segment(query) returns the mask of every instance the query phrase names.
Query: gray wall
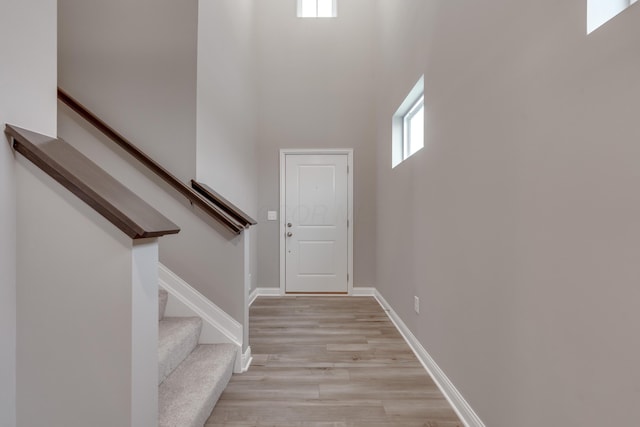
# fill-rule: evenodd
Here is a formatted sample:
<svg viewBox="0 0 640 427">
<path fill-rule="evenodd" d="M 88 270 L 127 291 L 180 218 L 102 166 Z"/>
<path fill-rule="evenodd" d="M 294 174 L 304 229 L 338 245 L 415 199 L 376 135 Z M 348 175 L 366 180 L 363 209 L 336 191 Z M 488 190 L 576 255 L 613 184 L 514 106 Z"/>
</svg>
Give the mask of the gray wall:
<svg viewBox="0 0 640 427">
<path fill-rule="evenodd" d="M 378 102 L 377 283 L 381 292 L 484 421 L 491 427 L 638 425 L 640 344 L 636 338 L 640 319 L 640 266 L 639 129 L 637 122 L 640 100 L 638 41 L 640 37 L 640 7 L 632 7 L 587 37 L 585 2 L 449 1 L 379 0 L 380 77 Z M 426 147 L 399 167 L 391 170 L 390 118 L 418 77 L 425 73 Z M 413 295 L 421 297 L 421 314 L 413 313 Z"/>
<path fill-rule="evenodd" d="M 10 123 L 49 135 L 56 135 L 56 101 L 55 96 L 56 72 L 56 0 L 11 0 L 3 2 L 0 17 L 0 39 L 6 41 L 3 45 L 3 54 L 0 62 L 0 126 Z M 0 425 L 10 427 L 16 426 L 16 216 L 14 159 L 12 151 L 3 136 L 0 140 L 0 338 Z"/>
<path fill-rule="evenodd" d="M 198 48 L 197 169 L 198 179 L 206 183 L 251 215 L 256 216 L 257 190 L 255 122 L 255 106 L 253 0 L 200 0 L 199 7 Z"/>
<path fill-rule="evenodd" d="M 257 219 L 258 188 L 257 184 L 256 103 L 255 73 L 254 0 L 200 0 L 198 11 L 198 58 L 197 103 L 197 179 L 209 185 L 252 217 Z M 251 263 L 252 289 L 255 285 L 257 262 L 257 228 L 251 227 Z"/>
<path fill-rule="evenodd" d="M 157 161 L 185 182 L 195 177 L 196 161 L 196 67 L 197 45 L 197 0 L 174 1 L 168 0 L 117 0 L 106 2 L 95 0 L 59 0 L 59 85 Z"/>
<path fill-rule="evenodd" d="M 296 17 L 296 2 L 289 0 L 255 1 L 256 14 L 258 105 L 258 123 L 257 127 L 259 188 L 258 199 L 260 226 L 258 232 L 258 285 L 266 287 L 279 286 L 279 221 L 266 222 L 266 211 L 279 209 L 279 148 L 354 148 L 354 285 L 359 286 L 370 286 L 376 283 L 374 262 L 375 254 L 375 178 L 375 84 L 373 62 L 375 55 L 375 10 L 370 7 L 370 0 L 358 0 L 339 2 L 337 19 L 301 19 Z"/>
<path fill-rule="evenodd" d="M 132 405 L 132 242 L 129 238 L 90 207 L 21 156 L 17 169 L 18 240 L 17 244 L 18 300 L 17 369 L 18 425 L 22 427 L 45 425 L 53 427 L 110 426 L 130 426 Z M 150 319 L 157 325 L 156 311 L 139 320 Z"/>
</svg>

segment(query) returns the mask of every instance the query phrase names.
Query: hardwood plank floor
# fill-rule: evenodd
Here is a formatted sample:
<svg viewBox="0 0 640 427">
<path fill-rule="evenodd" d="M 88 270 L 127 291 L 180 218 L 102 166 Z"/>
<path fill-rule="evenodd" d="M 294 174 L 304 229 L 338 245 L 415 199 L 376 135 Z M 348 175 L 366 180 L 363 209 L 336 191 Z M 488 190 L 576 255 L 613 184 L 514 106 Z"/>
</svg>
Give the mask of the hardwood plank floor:
<svg viewBox="0 0 640 427">
<path fill-rule="evenodd" d="M 463 427 L 453 410 L 374 298 L 366 297 L 287 297 L 259 297 L 250 309 L 250 343 L 255 359 L 246 374 L 234 375 L 206 423 L 206 427 L 393 427 Z"/>
</svg>

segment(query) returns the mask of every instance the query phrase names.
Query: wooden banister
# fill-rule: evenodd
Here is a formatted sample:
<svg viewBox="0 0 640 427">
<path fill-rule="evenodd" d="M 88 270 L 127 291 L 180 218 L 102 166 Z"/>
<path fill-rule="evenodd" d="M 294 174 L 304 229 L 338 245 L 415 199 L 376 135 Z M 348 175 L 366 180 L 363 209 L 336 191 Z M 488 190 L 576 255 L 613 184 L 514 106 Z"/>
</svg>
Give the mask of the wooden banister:
<svg viewBox="0 0 640 427">
<path fill-rule="evenodd" d="M 209 202 L 207 199 L 185 184 L 170 172 L 159 164 L 119 133 L 99 118 L 93 113 L 63 90 L 58 87 L 58 99 L 65 104 L 101 132 L 159 177 L 167 183 L 179 193 L 185 197 L 193 204 L 197 206 L 210 216 L 218 221 L 233 233 L 240 234 L 245 227 L 234 218 L 219 207 Z"/>
<path fill-rule="evenodd" d="M 179 233 L 179 227 L 165 217 L 69 144 L 60 139 L 53 138 L 6 124 L 5 133 L 9 138 L 14 149 L 94 209 L 132 239 L 150 238 Z"/>
<path fill-rule="evenodd" d="M 191 182 L 192 188 L 203 196 L 212 203 L 221 208 L 246 228 L 248 228 L 252 225 L 256 225 L 258 222 L 251 217 L 211 188 L 205 184 L 192 180 Z"/>
</svg>

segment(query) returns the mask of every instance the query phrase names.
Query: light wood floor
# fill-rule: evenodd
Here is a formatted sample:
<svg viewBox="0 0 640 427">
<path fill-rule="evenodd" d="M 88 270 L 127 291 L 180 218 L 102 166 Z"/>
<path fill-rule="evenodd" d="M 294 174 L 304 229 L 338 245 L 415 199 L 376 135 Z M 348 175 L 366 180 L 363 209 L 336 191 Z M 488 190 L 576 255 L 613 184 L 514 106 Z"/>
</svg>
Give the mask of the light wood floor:
<svg viewBox="0 0 640 427">
<path fill-rule="evenodd" d="M 250 309 L 250 342 L 254 359 L 248 372 L 233 377 L 207 422 L 206 427 L 246 427 L 250 426 L 299 427 L 386 427 L 396 426 L 417 427 L 463 427 L 452 409 L 376 301 L 368 297 L 297 297 L 263 297 L 256 300 Z"/>
</svg>

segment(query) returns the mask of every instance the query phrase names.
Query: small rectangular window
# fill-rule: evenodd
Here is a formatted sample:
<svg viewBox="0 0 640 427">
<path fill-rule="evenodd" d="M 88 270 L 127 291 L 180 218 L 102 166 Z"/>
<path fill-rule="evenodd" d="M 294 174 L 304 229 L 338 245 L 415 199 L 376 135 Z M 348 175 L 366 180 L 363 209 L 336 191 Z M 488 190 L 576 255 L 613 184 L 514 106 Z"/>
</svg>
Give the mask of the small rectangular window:
<svg viewBox="0 0 640 427">
<path fill-rule="evenodd" d="M 415 85 L 404 100 L 392 118 L 392 167 L 395 167 L 403 161 L 423 148 L 425 144 L 425 113 L 424 90 L 424 76 L 422 76 Z"/>
<path fill-rule="evenodd" d="M 309 18 L 329 18 L 337 16 L 337 0 L 298 0 L 298 17 Z"/>
</svg>

